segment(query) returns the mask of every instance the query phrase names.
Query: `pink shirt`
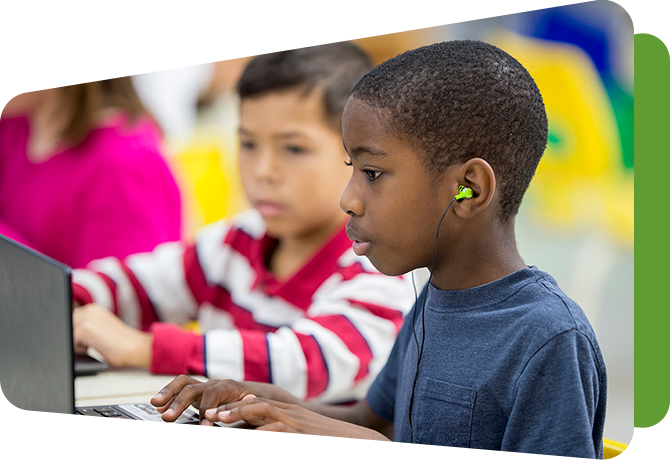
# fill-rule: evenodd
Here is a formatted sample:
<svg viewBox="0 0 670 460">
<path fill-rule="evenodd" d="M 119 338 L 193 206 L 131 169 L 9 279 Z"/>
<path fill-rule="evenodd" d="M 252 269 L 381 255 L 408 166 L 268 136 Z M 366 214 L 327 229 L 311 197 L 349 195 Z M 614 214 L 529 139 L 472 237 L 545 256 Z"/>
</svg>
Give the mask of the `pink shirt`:
<svg viewBox="0 0 670 460">
<path fill-rule="evenodd" d="M 42 163 L 32 163 L 27 156 L 27 143 L 30 127 L 26 117 L 0 119 L 0 232 L 72 267 L 84 267 L 89 261 L 107 256 L 124 257 L 133 253 L 149 251 L 161 242 L 179 240 L 181 227 L 181 204 L 178 188 L 159 150 L 160 135 L 151 121 L 144 119 L 131 126 L 124 124 L 124 117 L 120 116 L 106 126 L 94 129 L 80 145 L 60 152 Z"/>
</svg>

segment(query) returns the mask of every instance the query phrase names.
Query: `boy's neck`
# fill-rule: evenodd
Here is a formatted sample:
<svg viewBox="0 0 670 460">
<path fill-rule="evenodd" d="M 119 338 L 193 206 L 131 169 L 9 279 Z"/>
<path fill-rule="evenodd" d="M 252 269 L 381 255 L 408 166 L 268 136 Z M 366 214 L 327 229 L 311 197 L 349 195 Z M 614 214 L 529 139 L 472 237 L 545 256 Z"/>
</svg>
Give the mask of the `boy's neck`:
<svg viewBox="0 0 670 460">
<path fill-rule="evenodd" d="M 495 225 L 465 233 L 482 235 L 482 238 L 459 238 L 458 243 L 448 249 L 448 260 L 438 258 L 438 262 L 433 273 L 431 284 L 441 290 L 459 290 L 471 288 L 493 282 L 526 267 L 525 263 L 518 252 L 514 229 L 514 220 L 506 225 Z M 440 255 L 444 254 L 441 243 L 440 248 Z"/>
<path fill-rule="evenodd" d="M 290 236 L 278 239 L 278 243 L 270 256 L 268 262 L 268 267 L 271 273 L 279 280 L 284 280 L 288 279 L 300 270 L 315 254 L 324 244 L 332 238 L 334 233 L 342 227 L 347 218 L 346 214 L 342 213 L 342 216 L 312 231 L 303 234 Z"/>
</svg>

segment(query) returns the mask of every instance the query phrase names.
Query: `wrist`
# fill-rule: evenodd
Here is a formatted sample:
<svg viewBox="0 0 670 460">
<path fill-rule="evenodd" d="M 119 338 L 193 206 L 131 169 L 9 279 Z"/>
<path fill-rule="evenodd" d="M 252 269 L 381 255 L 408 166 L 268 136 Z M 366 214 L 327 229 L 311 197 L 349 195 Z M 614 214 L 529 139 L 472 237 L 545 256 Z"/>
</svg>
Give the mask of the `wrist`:
<svg viewBox="0 0 670 460">
<path fill-rule="evenodd" d="M 139 331 L 134 344 L 129 351 L 126 361 L 128 365 L 133 367 L 148 368 L 150 364 L 152 351 L 153 337 L 152 333 L 142 332 Z"/>
</svg>

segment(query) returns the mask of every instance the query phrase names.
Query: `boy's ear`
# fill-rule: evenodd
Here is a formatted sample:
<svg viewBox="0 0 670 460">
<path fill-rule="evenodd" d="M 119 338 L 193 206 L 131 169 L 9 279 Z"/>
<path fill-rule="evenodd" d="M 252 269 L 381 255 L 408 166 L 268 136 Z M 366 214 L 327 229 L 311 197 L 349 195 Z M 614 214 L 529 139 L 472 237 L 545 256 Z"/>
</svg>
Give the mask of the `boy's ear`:
<svg viewBox="0 0 670 460">
<path fill-rule="evenodd" d="M 461 165 L 458 169 L 457 177 L 459 182 L 456 186 L 454 195 L 458 194 L 458 185 L 463 185 L 472 189 L 473 193 L 473 197 L 454 202 L 454 211 L 460 218 L 469 219 L 477 215 L 488 207 L 494 197 L 496 188 L 496 179 L 494 171 L 488 162 L 481 158 L 473 158 Z"/>
</svg>

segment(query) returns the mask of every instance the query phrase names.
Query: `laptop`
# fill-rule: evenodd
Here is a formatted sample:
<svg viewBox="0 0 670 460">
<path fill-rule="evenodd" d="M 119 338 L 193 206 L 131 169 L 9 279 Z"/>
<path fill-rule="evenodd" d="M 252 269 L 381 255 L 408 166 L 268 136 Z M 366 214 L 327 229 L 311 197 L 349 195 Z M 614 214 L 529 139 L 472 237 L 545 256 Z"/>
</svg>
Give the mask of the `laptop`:
<svg viewBox="0 0 670 460">
<path fill-rule="evenodd" d="M 103 417 L 161 421 L 160 415 L 151 404 L 125 404 L 108 406 L 76 407 L 74 397 L 75 357 L 72 334 L 72 312 L 71 271 L 69 267 L 12 240 L 0 234 L 0 387 L 7 400 L 19 408 L 29 410 Z M 176 423 L 198 424 L 199 415 L 190 408 L 180 416 Z M 97 372 L 96 364 L 90 363 L 96 370 L 91 372 Z"/>
<path fill-rule="evenodd" d="M 87 354 L 75 354 L 74 369 L 75 377 L 84 376 L 94 375 L 98 373 L 108 369 L 108 364 L 97 359 Z"/>
</svg>

